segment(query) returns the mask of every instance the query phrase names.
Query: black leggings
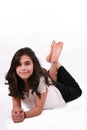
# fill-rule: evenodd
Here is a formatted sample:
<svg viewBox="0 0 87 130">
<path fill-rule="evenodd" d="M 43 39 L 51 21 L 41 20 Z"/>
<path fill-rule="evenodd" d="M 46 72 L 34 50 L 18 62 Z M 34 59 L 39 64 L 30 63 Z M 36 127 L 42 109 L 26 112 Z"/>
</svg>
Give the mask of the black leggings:
<svg viewBox="0 0 87 130">
<path fill-rule="evenodd" d="M 66 103 L 67 102 L 71 101 L 81 96 L 82 92 L 82 91 L 79 86 L 77 82 L 75 80 L 67 71 L 62 65 L 58 70 L 57 73 L 57 79 L 59 79 L 55 82 L 55 86 L 58 88 L 62 95 Z"/>
</svg>

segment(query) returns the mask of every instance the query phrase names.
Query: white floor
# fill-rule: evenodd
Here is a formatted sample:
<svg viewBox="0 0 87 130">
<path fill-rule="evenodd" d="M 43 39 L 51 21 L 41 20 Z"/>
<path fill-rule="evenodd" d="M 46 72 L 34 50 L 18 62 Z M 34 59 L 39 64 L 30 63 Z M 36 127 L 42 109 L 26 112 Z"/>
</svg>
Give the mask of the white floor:
<svg viewBox="0 0 87 130">
<path fill-rule="evenodd" d="M 67 50 L 65 46 L 65 51 L 62 56 L 62 58 L 63 60 L 60 59 L 64 65 L 75 78 L 83 91 L 83 95 L 81 101 L 79 99 L 79 102 L 77 101 L 73 103 L 75 104 L 61 110 L 55 111 L 47 111 L 43 113 L 40 117 L 33 118 L 28 120 L 27 120 L 22 124 L 13 124 L 11 120 L 10 121 L 11 105 L 11 97 L 8 96 L 8 86 L 7 86 L 4 84 L 5 80 L 5 75 L 8 69 L 9 64 L 7 61 L 7 64 L 4 64 L 4 60 L 1 65 L 0 90 L 0 129 L 7 130 L 25 130 L 26 127 L 26 130 L 64 130 L 65 130 L 66 127 L 66 130 L 87 130 L 87 122 L 86 124 L 87 118 L 87 82 L 86 84 L 87 78 L 87 62 L 85 57 L 86 52 L 84 52 L 80 54 L 80 46 L 77 55 L 77 50 L 76 48 L 73 54 L 73 51 L 67 53 Z M 27 128 L 27 126 L 29 122 L 29 126 Z M 65 45 L 68 46 L 68 45 L 69 44 Z M 70 49 L 72 49 L 71 47 Z M 4 54 L 3 56 L 5 56 Z M 6 60 L 8 60 L 7 58 Z M 55 122 L 54 120 L 55 118 Z M 9 59 L 10 61 L 10 58 Z"/>
<path fill-rule="evenodd" d="M 68 44 L 66 44 L 64 51 L 66 52 L 62 53 L 62 59 L 60 59 L 64 65 L 75 78 L 83 91 L 83 98 L 81 99 L 81 103 L 78 102 L 74 103 L 74 106 L 72 105 L 69 107 L 62 110 L 58 110 L 56 114 L 56 111 L 52 112 L 50 111 L 44 112 L 41 116 L 41 118 L 39 117 L 34 118 L 30 119 L 29 120 L 30 123 L 28 127 L 27 128 L 28 120 L 27 120 L 22 124 L 16 124 L 18 125 L 13 124 L 11 120 L 10 121 L 11 105 L 11 97 L 8 96 L 8 86 L 7 86 L 4 84 L 5 80 L 5 75 L 8 69 L 8 67 L 10 63 L 5 64 L 4 60 L 2 61 L 0 68 L 1 66 L 0 88 L 0 129 L 7 130 L 25 130 L 24 128 L 28 129 L 29 130 L 59 130 L 65 130 L 66 127 L 66 130 L 87 130 L 87 122 L 86 124 L 87 118 L 87 81 L 87 61 L 85 57 L 86 57 L 86 53 L 84 50 L 80 55 L 81 48 L 79 45 L 79 50 L 77 51 L 76 47 L 73 53 L 73 50 L 71 53 L 70 50 L 67 54 Z M 3 60 L 5 57 L 5 55 L 3 53 Z M 43 129 L 38 125 L 41 124 Z M 2 60 L 2 55 L 0 55 L 0 56 Z M 11 51 L 11 53 L 12 55 L 13 51 Z M 54 121 L 54 119 L 55 117 L 56 121 Z M 8 61 L 7 57 L 5 60 L 7 60 Z M 73 47 L 69 48 L 72 49 L 72 48 Z M 43 60 L 42 64 L 44 62 Z M 79 104 L 79 105 L 76 104 L 80 103 Z M 74 50 L 74 45 L 73 48 Z M 44 56 L 45 58 L 45 53 Z M 78 51 L 78 55 L 77 53 Z M 44 117 L 43 115 L 44 113 Z M 58 124 L 58 128 L 57 126 Z M 10 61 L 10 58 L 9 59 Z"/>
<path fill-rule="evenodd" d="M 76 129 L 82 130 L 86 130 L 87 128 L 87 122 L 86 124 L 87 118 L 87 91 L 83 91 L 83 96 L 78 99 L 70 103 L 64 108 L 62 108 L 58 110 L 45 111 L 38 117 L 33 118 L 25 120 L 23 123 L 15 124 L 12 121 L 10 116 L 11 108 L 11 99 L 8 95 L 8 89 L 6 85 L 2 84 L 0 84 L 0 101 L 1 99 L 0 106 L 1 106 L 0 109 L 1 116 L 0 117 L 0 129 L 7 130 L 25 130 L 26 127 L 26 130 L 58 130 L 66 130 L 64 129 L 71 130 L 78 130 Z"/>
</svg>

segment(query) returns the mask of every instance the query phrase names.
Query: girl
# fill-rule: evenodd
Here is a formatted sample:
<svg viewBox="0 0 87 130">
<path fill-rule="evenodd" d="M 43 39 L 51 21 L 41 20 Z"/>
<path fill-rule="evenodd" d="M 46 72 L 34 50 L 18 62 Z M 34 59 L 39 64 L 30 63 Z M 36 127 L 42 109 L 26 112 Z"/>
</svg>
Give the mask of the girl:
<svg viewBox="0 0 87 130">
<path fill-rule="evenodd" d="M 78 84 L 62 65 L 58 61 L 63 47 L 63 43 L 61 42 L 55 43 L 55 41 L 53 41 L 51 47 L 49 55 L 46 58 L 47 62 L 51 63 L 51 67 L 48 72 L 46 69 L 42 68 L 38 60 L 38 59 L 32 49 L 31 49 L 27 47 L 19 49 L 15 54 L 12 60 L 10 68 L 6 76 L 7 83 L 5 83 L 9 85 L 9 96 L 12 96 L 12 105 L 13 103 L 12 111 L 11 116 L 12 114 L 12 120 L 16 123 L 21 122 L 26 118 L 28 118 L 36 116 L 41 114 L 44 108 L 45 109 L 52 109 L 64 106 L 67 102 L 71 101 L 77 98 L 81 95 L 82 92 Z M 29 109 L 28 111 L 24 111 L 22 108 L 21 103 L 22 101 Z"/>
</svg>

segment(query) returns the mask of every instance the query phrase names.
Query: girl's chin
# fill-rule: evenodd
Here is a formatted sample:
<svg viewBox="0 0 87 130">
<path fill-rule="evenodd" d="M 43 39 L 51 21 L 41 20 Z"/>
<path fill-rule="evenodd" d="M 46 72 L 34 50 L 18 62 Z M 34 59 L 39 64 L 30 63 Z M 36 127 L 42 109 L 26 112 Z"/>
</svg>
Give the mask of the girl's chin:
<svg viewBox="0 0 87 130">
<path fill-rule="evenodd" d="M 27 77 L 21 77 L 21 79 L 26 80 L 29 78 Z"/>
</svg>

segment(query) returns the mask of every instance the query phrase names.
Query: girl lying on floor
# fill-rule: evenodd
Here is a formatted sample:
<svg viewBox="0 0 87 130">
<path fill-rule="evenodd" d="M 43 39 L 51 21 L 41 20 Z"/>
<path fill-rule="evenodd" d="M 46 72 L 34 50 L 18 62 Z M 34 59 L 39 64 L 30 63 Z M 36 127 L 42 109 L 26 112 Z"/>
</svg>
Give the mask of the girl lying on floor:
<svg viewBox="0 0 87 130">
<path fill-rule="evenodd" d="M 12 96 L 12 104 L 13 104 L 11 113 L 12 117 L 12 120 L 16 123 L 22 122 L 25 118 L 28 118 L 36 116 L 41 114 L 44 109 L 52 109 L 61 107 L 66 104 L 66 103 L 76 99 L 77 98 L 81 96 L 82 92 L 78 84 L 75 80 L 70 74 L 64 67 L 64 66 L 59 63 L 59 59 L 63 46 L 63 42 L 58 42 L 57 44 L 54 40 L 51 45 L 50 52 L 46 59 L 47 62 L 51 63 L 51 66 L 49 70 L 47 70 L 42 67 L 41 66 L 39 61 L 35 53 L 31 48 L 25 47 L 18 50 L 14 55 L 9 69 L 7 73 L 5 79 L 6 77 L 7 83 L 6 83 L 9 87 L 9 96 Z M 29 109 L 28 111 L 24 111 L 22 107 L 21 102 L 23 102 Z"/>
</svg>

